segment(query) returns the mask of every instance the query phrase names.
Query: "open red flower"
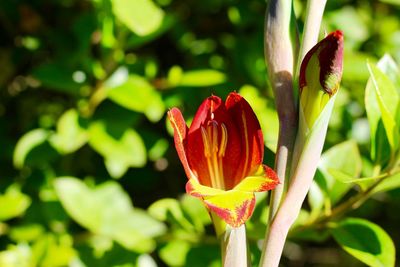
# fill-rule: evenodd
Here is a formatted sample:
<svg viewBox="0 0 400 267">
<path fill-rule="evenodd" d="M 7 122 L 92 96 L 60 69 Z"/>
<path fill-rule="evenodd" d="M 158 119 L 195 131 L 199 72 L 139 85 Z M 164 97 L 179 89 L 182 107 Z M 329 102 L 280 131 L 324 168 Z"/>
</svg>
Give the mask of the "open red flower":
<svg viewBox="0 0 400 267">
<path fill-rule="evenodd" d="M 173 108 L 168 112 L 169 118 L 174 130 L 175 146 L 188 178 L 186 189 L 187 193 L 203 200 L 206 206 L 232 227 L 237 227 L 243 224 L 251 216 L 254 209 L 255 201 L 254 193 L 273 189 L 279 182 L 278 178 L 272 169 L 262 164 L 264 149 L 263 135 L 258 121 L 252 109 L 245 99 L 238 94 L 234 92 L 229 94 L 224 104 L 218 96 L 210 96 L 200 105 L 189 130 L 179 109 Z"/>
</svg>

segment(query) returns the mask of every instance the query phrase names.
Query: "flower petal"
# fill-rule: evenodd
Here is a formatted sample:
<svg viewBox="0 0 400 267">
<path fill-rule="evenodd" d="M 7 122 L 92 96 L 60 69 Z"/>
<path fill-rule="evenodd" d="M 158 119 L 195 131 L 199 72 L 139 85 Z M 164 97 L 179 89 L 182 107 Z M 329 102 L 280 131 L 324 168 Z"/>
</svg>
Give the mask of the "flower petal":
<svg viewBox="0 0 400 267">
<path fill-rule="evenodd" d="M 213 196 L 224 193 L 225 191 L 223 190 L 210 187 L 202 185 L 195 179 L 189 179 L 187 183 L 186 184 L 186 192 L 190 195 L 201 198 L 209 196 Z"/>
<path fill-rule="evenodd" d="M 263 137 L 260 125 L 254 112 L 246 100 L 236 93 L 234 92 L 227 97 L 225 105 L 228 111 L 235 120 L 241 139 L 241 145 L 242 157 L 239 162 L 240 162 L 238 169 L 237 168 L 234 185 L 238 184 L 243 177 L 249 176 L 256 172 L 261 163 L 262 163 L 264 151 L 264 146 Z"/>
<path fill-rule="evenodd" d="M 186 174 L 189 179 L 193 178 L 197 179 L 195 175 L 190 168 L 187 158 L 186 154 L 185 145 L 188 129 L 188 128 L 180 110 L 176 108 L 172 108 L 168 113 L 169 120 L 174 130 L 174 140 L 176 149 L 179 157 L 184 168 Z"/>
<path fill-rule="evenodd" d="M 279 179 L 276 174 L 272 169 L 267 166 L 264 165 L 260 168 L 264 169 L 260 171 L 263 171 L 262 175 L 256 176 L 249 176 L 243 179 L 239 184 L 235 186 L 233 190 L 243 191 L 250 192 L 261 192 L 273 189 L 279 184 Z"/>
<path fill-rule="evenodd" d="M 274 188 L 277 183 L 274 178 L 258 177 L 248 177 L 233 190 L 226 191 L 201 185 L 196 180 L 192 179 L 189 180 L 186 185 L 186 190 L 188 194 L 202 199 L 206 206 L 228 224 L 233 227 L 238 227 L 247 221 L 253 213 L 255 202 L 255 197 L 253 192 L 258 191 L 263 191 Z"/>
<path fill-rule="evenodd" d="M 203 140 L 201 132 L 201 127 L 206 127 L 209 121 L 213 120 L 217 122 L 220 127 L 223 123 L 227 131 L 227 142 L 225 154 L 226 159 L 223 165 L 224 183 L 226 189 L 232 189 L 232 181 L 236 172 L 237 167 L 237 163 L 240 159 L 241 151 L 240 140 L 238 130 L 230 115 L 227 111 L 221 99 L 216 96 L 210 96 L 201 105 L 198 110 L 189 129 L 187 141 L 187 151 L 191 151 L 188 154 L 188 161 L 191 168 L 198 175 L 201 185 L 211 186 L 211 180 L 207 160 L 205 156 Z M 219 143 L 221 140 L 221 133 L 219 133 Z"/>
<path fill-rule="evenodd" d="M 245 223 L 249 219 L 253 212 L 255 204 L 255 197 L 254 193 L 250 192 L 238 191 L 234 190 L 230 190 L 223 193 L 211 196 L 204 197 L 204 202 L 209 209 L 214 212 L 222 219 L 228 224 L 233 227 L 238 227 Z"/>
</svg>

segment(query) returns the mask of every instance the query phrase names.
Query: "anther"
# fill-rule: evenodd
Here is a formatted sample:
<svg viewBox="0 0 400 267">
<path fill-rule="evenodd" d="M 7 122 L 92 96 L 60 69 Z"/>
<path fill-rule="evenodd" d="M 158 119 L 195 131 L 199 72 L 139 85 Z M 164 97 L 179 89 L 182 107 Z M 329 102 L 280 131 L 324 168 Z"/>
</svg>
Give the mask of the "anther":
<svg viewBox="0 0 400 267">
<path fill-rule="evenodd" d="M 210 145 L 211 145 L 209 141 L 209 137 L 207 132 L 203 126 L 201 126 L 201 132 L 204 148 L 204 154 L 206 158 L 212 157 L 211 156 L 211 152 Z"/>
<path fill-rule="evenodd" d="M 221 138 L 220 145 L 218 153 L 219 158 L 220 157 L 224 157 L 225 155 L 226 148 L 228 140 L 228 134 L 227 129 L 225 125 L 226 124 L 221 123 Z"/>
</svg>

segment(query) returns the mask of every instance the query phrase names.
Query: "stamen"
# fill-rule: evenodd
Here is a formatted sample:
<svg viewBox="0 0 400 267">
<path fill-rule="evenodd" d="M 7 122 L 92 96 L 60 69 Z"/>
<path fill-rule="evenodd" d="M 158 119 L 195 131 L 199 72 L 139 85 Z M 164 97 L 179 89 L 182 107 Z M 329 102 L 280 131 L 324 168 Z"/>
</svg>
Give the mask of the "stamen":
<svg viewBox="0 0 400 267">
<path fill-rule="evenodd" d="M 203 142 L 204 150 L 204 154 L 206 158 L 212 157 L 211 156 L 211 151 L 210 147 L 209 138 L 207 133 L 203 126 L 201 126 L 201 131 Z"/>
<path fill-rule="evenodd" d="M 227 129 L 225 125 L 226 124 L 221 123 L 221 141 L 218 154 L 219 157 L 224 157 L 225 155 L 226 148 L 228 140 L 228 136 Z"/>
<path fill-rule="evenodd" d="M 219 126 L 217 122 L 213 120 L 208 122 L 207 127 L 200 127 L 201 131 L 202 139 L 204 147 L 204 154 L 206 158 L 207 162 L 207 166 L 210 178 L 211 186 L 215 188 L 225 189 L 225 186 L 223 174 L 223 164 L 222 160 L 225 155 L 226 148 L 227 144 L 227 129 L 225 125 L 221 122 L 221 138 L 222 139 L 218 140 L 219 130 Z"/>
</svg>

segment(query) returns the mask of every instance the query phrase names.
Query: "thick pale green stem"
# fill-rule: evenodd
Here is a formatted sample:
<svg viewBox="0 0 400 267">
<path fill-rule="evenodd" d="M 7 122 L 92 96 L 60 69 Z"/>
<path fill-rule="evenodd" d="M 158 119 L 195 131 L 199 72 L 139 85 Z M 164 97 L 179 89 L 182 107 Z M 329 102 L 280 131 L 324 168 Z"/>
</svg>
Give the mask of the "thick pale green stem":
<svg viewBox="0 0 400 267">
<path fill-rule="evenodd" d="M 270 213 L 270 220 L 274 217 L 285 191 L 286 177 L 286 170 L 295 138 L 297 123 L 297 115 L 293 89 L 293 75 L 295 51 L 297 50 L 296 26 L 292 22 L 292 0 L 271 0 L 268 5 L 265 24 L 265 58 L 268 68 L 271 84 L 274 91 L 276 105 L 280 124 L 280 128 L 276 155 L 275 168 L 281 183 L 273 191 L 271 196 Z"/>
<path fill-rule="evenodd" d="M 228 225 L 224 235 L 220 236 L 221 241 L 222 261 L 224 267 L 243 267 L 250 266 L 246 235 L 245 224 L 237 228 L 230 228 Z"/>
<path fill-rule="evenodd" d="M 269 210 L 269 223 L 271 223 L 276 214 L 287 189 L 287 170 L 290 165 L 294 141 L 296 135 L 297 125 L 297 115 L 293 81 L 294 60 L 297 49 L 298 43 L 296 28 L 292 8 L 292 0 L 271 0 L 268 5 L 265 24 L 265 57 L 271 83 L 274 91 L 275 99 L 280 125 L 278 141 L 275 162 L 275 169 L 280 180 L 280 184 L 272 191 Z M 265 240 L 263 246 L 260 262 L 260 266 L 265 266 L 269 261 L 268 256 L 274 251 L 266 251 L 272 249 L 267 244 L 271 233 L 269 227 L 267 227 Z"/>
<path fill-rule="evenodd" d="M 276 168 L 279 178 L 288 177 L 287 168 L 295 164 L 290 162 L 293 150 L 293 144 L 296 132 L 297 122 L 295 95 L 293 89 L 293 81 L 297 88 L 298 75 L 301 61 L 306 53 L 317 43 L 319 31 L 326 0 L 309 0 L 307 6 L 306 23 L 297 64 L 293 63 L 295 57 L 292 36 L 291 32 L 293 28 L 290 23 L 293 19 L 292 12 L 292 1 L 286 0 L 270 0 L 266 18 L 265 51 L 267 64 L 275 94 L 277 109 L 280 120 L 280 131 L 276 159 Z M 289 181 L 285 178 L 284 184 L 273 193 L 270 208 L 269 225 L 266 232 L 260 266 L 265 267 L 278 267 L 288 231 L 296 218 L 308 189 L 291 190 L 290 187 L 296 187 L 300 180 L 290 181 L 289 190 L 285 196 Z M 309 180 L 315 173 L 314 165 L 309 168 L 305 167 L 296 170 L 295 177 L 304 176 Z M 314 151 L 309 158 L 320 157 L 320 151 Z M 317 145 L 317 150 L 322 149 L 323 139 L 321 144 Z M 293 79 L 293 73 L 295 68 L 295 75 Z M 322 137 L 326 135 L 321 132 Z"/>
</svg>

